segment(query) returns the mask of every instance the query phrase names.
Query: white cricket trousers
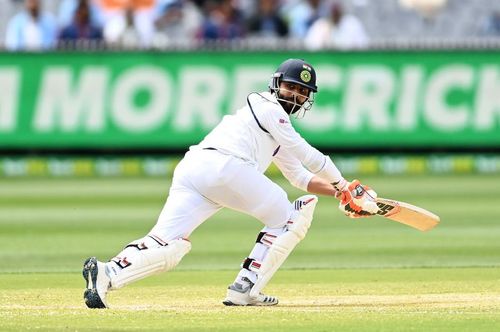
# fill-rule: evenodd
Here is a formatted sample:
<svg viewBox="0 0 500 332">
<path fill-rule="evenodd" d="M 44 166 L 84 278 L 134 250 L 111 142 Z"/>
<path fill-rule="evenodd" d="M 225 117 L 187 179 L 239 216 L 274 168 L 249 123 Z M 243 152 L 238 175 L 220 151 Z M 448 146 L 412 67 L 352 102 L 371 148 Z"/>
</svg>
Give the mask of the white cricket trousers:
<svg viewBox="0 0 500 332">
<path fill-rule="evenodd" d="M 188 238 L 193 231 L 207 219 L 223 207 L 225 207 L 248 214 L 256 218 L 269 228 L 280 228 L 286 225 L 293 212 L 293 206 L 288 200 L 286 192 L 260 172 L 251 164 L 241 159 L 227 155 L 215 150 L 190 150 L 177 166 L 175 170 L 169 195 L 156 224 L 149 234 L 154 235 L 166 242 L 180 238 Z"/>
</svg>

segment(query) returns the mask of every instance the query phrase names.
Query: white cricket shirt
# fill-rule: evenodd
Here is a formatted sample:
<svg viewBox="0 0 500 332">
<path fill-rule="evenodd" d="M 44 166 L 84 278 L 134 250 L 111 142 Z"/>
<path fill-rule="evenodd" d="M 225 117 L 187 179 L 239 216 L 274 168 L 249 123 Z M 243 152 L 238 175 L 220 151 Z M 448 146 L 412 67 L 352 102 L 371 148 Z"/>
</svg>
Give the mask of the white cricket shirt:
<svg viewBox="0 0 500 332">
<path fill-rule="evenodd" d="M 314 174 L 333 182 L 340 181 L 343 177 L 330 159 L 306 142 L 292 126 L 289 116 L 276 99 L 274 95 L 268 92 L 253 93 L 248 96 L 247 104 L 232 115 L 225 115 L 222 120 L 198 145 L 191 147 L 191 149 L 214 148 L 224 154 L 231 155 L 249 162 L 263 173 L 273 161 L 291 184 L 305 191 L 309 182 Z"/>
</svg>

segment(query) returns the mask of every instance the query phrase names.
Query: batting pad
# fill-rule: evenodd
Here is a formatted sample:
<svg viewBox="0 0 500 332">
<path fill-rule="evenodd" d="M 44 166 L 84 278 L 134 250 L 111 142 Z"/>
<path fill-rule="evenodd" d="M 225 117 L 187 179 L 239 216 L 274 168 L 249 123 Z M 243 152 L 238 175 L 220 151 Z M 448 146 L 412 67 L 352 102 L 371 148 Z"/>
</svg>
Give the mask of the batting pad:
<svg viewBox="0 0 500 332">
<path fill-rule="evenodd" d="M 270 247 L 266 256 L 262 262 L 257 275 L 257 280 L 250 291 L 250 296 L 256 298 L 295 247 L 306 235 L 312 221 L 314 210 L 318 201 L 317 196 L 311 195 L 305 195 L 293 202 L 298 209 L 298 213 L 294 215 L 288 223 L 288 230 L 284 233 L 276 238 Z"/>
<path fill-rule="evenodd" d="M 138 250 L 131 254 L 127 259 L 130 265 L 124 268 L 116 275 L 111 277 L 111 289 L 117 289 L 136 281 L 155 274 L 167 271 L 172 270 L 191 249 L 191 244 L 189 241 L 182 239 L 177 239 L 169 242 L 167 245 L 153 248 L 149 248 L 145 250 Z"/>
</svg>

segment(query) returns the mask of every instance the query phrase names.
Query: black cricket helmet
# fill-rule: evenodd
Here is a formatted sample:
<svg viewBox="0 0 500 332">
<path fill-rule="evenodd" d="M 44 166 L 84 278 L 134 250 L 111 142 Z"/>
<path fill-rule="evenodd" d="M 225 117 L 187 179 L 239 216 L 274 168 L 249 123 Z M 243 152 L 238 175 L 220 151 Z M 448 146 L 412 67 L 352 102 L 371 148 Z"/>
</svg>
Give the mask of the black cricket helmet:
<svg viewBox="0 0 500 332">
<path fill-rule="evenodd" d="M 280 103 L 289 114 L 293 114 L 297 113 L 297 117 L 302 113 L 302 116 L 311 108 L 314 101 L 314 93 L 317 92 L 316 79 L 316 72 L 312 66 L 301 59 L 288 59 L 281 64 L 273 75 L 269 85 L 270 92 L 273 92 Z M 297 102 L 295 97 L 294 100 L 286 99 L 280 96 L 280 86 L 281 82 L 289 82 L 294 83 L 309 89 L 309 94 L 306 98 L 305 102 L 301 104 Z M 299 110 L 303 111 L 298 113 Z"/>
</svg>

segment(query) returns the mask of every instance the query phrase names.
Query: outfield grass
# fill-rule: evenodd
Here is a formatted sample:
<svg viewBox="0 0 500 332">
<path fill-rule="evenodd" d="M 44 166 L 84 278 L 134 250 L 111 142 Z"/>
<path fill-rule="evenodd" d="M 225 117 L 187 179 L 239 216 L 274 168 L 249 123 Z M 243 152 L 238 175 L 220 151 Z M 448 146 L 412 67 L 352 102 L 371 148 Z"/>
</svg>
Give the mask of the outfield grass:
<svg viewBox="0 0 500 332">
<path fill-rule="evenodd" d="M 145 234 L 153 225 L 162 207 L 169 185 L 168 181 L 160 178 L 26 179 L 0 179 L 0 330 L 90 330 L 96 328 L 115 330 L 216 330 L 273 330 L 353 331 L 366 330 L 401 331 L 492 331 L 500 329 L 500 225 L 497 220 L 500 215 L 500 175 L 392 176 L 369 177 L 361 179 L 375 188 L 381 196 L 403 200 L 425 207 L 441 216 L 443 223 L 429 233 L 423 233 L 379 217 L 355 221 L 345 218 L 337 209 L 333 198 L 320 198 L 313 225 L 307 238 L 299 245 L 267 289 L 281 298 L 281 305 L 274 308 L 225 308 L 220 303 L 227 285 L 232 281 L 241 261 L 248 253 L 261 226 L 257 221 L 238 213 L 222 211 L 199 228 L 192 236 L 193 249 L 175 271 L 145 280 L 110 295 L 112 310 L 94 311 L 85 309 L 82 299 L 81 263 L 92 254 L 105 261 L 118 252 L 124 244 Z M 292 199 L 302 194 L 282 182 Z"/>
<path fill-rule="evenodd" d="M 221 303 L 224 293 L 224 286 L 234 275 L 229 271 L 176 271 L 142 281 L 118 292 L 109 294 L 115 309 L 105 310 L 88 310 L 83 307 L 81 298 L 82 292 L 79 275 L 71 273 L 45 274 L 1 274 L 0 279 L 2 286 L 0 312 L 2 330 L 36 329 L 41 330 L 76 330 L 81 331 L 99 329 L 117 330 L 214 331 L 440 331 L 496 331 L 500 325 L 500 291 L 498 269 L 488 268 L 458 268 L 454 269 L 356 269 L 280 271 L 268 289 L 271 293 L 280 294 L 282 301 L 279 306 L 270 308 L 250 308 L 224 307 Z"/>
</svg>

